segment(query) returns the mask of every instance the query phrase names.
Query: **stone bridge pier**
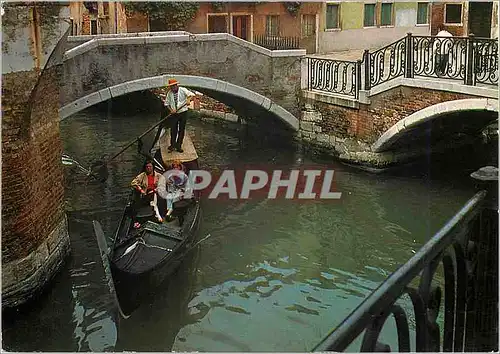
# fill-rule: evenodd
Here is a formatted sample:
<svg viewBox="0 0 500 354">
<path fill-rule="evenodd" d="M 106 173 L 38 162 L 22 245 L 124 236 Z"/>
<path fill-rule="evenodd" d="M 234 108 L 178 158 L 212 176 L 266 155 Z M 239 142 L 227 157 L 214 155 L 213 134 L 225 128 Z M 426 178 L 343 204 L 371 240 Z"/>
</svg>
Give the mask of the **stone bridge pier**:
<svg viewBox="0 0 500 354">
<path fill-rule="evenodd" d="M 299 133 L 302 139 L 321 149 L 337 155 L 342 160 L 349 163 L 374 168 L 383 168 L 412 161 L 430 153 L 442 153 L 479 143 L 483 129 L 498 120 L 498 90 L 479 87 L 464 87 L 456 84 L 414 79 L 403 82 L 396 81 L 377 90 L 372 90 L 370 97 L 357 101 L 305 90 L 303 97 L 308 109 L 302 114 Z"/>
<path fill-rule="evenodd" d="M 63 20 L 69 17 L 69 8 L 63 3 L 19 3 L 3 3 L 2 26 L 3 37 L 2 50 L 2 208 L 2 308 L 16 307 L 30 300 L 51 280 L 63 263 L 70 249 L 66 218 L 63 206 L 64 198 L 63 168 L 61 163 L 62 145 L 59 134 L 59 81 L 67 31 L 69 24 Z"/>
</svg>

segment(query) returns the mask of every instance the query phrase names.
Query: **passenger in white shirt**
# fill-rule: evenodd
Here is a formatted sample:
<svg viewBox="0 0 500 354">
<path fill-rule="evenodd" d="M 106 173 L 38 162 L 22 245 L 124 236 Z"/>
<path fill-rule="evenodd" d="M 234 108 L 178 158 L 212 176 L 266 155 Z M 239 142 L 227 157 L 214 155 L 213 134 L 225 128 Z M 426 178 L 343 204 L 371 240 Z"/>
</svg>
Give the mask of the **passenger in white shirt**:
<svg viewBox="0 0 500 354">
<path fill-rule="evenodd" d="M 447 71 L 447 67 L 449 60 L 449 54 L 451 50 L 453 43 L 451 40 L 446 39 L 446 37 L 454 37 L 451 33 L 447 31 L 440 25 L 436 37 L 442 37 L 438 38 L 434 41 L 433 49 L 435 54 L 435 71 L 438 76 L 445 75 Z"/>
<path fill-rule="evenodd" d="M 190 103 L 190 99 L 196 95 L 194 93 L 183 87 L 179 87 L 177 79 L 169 79 L 167 87 L 170 88 L 165 99 L 165 106 L 169 109 L 170 113 L 173 113 L 169 120 L 171 124 L 171 144 L 168 148 L 168 151 L 172 151 L 175 149 L 179 152 L 183 152 L 182 145 L 185 133 L 185 129 L 188 113 L 188 107 Z"/>
</svg>

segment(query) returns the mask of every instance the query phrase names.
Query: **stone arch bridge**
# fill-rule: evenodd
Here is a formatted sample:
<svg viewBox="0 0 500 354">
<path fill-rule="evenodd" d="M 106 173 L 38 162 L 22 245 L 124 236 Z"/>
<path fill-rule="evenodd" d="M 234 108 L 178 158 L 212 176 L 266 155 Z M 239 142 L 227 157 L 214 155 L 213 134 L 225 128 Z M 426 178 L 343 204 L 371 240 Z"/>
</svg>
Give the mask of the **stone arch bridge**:
<svg viewBox="0 0 500 354">
<path fill-rule="evenodd" d="M 98 103 L 131 92 L 164 86 L 170 77 L 174 77 L 182 84 L 237 107 L 272 113 L 293 130 L 298 130 L 300 110 L 299 104 L 301 84 L 301 60 L 305 55 L 305 50 L 272 51 L 228 34 L 191 34 L 161 32 L 155 33 L 98 36 L 66 51 L 64 58 L 60 116 L 63 119 L 81 110 Z M 88 35 L 73 39 L 80 42 Z"/>
<path fill-rule="evenodd" d="M 175 77 L 183 84 L 239 109 L 242 113 L 250 111 L 254 114 L 270 112 L 304 140 L 331 148 L 348 160 L 357 160 L 341 142 L 347 137 L 367 143 L 361 153 L 379 154 L 404 148 L 411 149 L 411 144 L 420 145 L 431 129 L 437 141 L 457 133 L 475 134 L 496 119 L 498 111 L 498 88 L 471 86 L 437 77 L 397 76 L 376 87 L 362 83 L 361 74 L 367 70 L 364 61 L 352 62 L 330 61 L 321 68 L 311 66 L 311 59 L 306 57 L 304 50 L 271 51 L 229 34 L 193 34 L 179 31 L 90 36 L 77 36 L 68 38 L 69 47 L 64 56 L 60 117 L 64 119 L 81 110 L 108 99 L 129 93 L 164 86 L 170 77 Z M 304 103 L 309 103 L 322 118 L 303 111 Z M 463 112 L 479 112 L 476 120 L 467 119 Z M 338 92 L 329 92 L 318 86 L 321 81 Z M 318 81 L 318 74 L 324 79 Z"/>
</svg>

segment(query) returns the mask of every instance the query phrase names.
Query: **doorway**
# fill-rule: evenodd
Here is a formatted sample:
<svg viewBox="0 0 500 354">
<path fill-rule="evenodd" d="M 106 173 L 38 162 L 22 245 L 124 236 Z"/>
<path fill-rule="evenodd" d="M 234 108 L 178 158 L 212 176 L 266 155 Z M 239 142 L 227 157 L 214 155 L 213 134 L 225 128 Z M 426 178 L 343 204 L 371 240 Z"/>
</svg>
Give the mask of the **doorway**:
<svg viewBox="0 0 500 354">
<path fill-rule="evenodd" d="M 237 15 L 232 17 L 232 34 L 237 37 L 241 38 L 245 40 L 249 40 L 250 36 L 250 16 L 246 15 Z"/>
<path fill-rule="evenodd" d="M 491 28 L 492 14 L 493 2 L 475 2 L 469 1 L 469 9 L 468 13 L 469 19 L 468 21 L 469 33 L 473 33 L 475 37 L 491 38 Z"/>
<path fill-rule="evenodd" d="M 316 14 L 303 14 L 301 21 L 302 26 L 301 31 L 301 40 L 300 47 L 306 49 L 306 54 L 311 54 L 316 53 L 317 31 L 316 32 L 317 23 Z"/>
</svg>

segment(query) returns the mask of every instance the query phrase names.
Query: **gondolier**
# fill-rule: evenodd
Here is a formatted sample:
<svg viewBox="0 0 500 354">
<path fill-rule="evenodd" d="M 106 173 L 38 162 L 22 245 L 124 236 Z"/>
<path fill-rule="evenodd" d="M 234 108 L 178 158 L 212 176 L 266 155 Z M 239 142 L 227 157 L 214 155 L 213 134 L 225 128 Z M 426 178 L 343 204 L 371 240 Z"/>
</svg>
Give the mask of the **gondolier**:
<svg viewBox="0 0 500 354">
<path fill-rule="evenodd" d="M 183 153 L 182 145 L 184 138 L 186 125 L 188 114 L 188 107 L 191 97 L 195 97 L 195 94 L 189 90 L 183 87 L 179 87 L 179 82 L 174 79 L 169 79 L 167 86 L 169 90 L 168 91 L 165 100 L 165 105 L 169 110 L 172 115 L 169 119 L 171 126 L 171 142 L 168 148 L 169 153 L 174 150 Z"/>
</svg>

